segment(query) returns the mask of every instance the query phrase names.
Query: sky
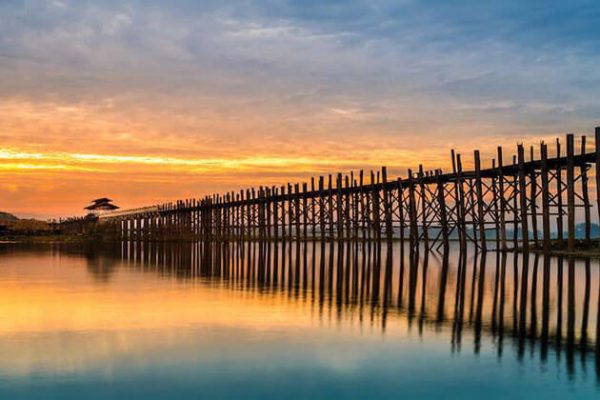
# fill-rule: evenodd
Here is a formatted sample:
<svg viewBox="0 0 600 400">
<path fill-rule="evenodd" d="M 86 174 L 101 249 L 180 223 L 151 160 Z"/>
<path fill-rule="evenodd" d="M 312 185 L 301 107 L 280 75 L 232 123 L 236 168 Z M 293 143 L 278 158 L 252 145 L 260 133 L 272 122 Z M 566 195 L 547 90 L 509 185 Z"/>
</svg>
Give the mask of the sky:
<svg viewBox="0 0 600 400">
<path fill-rule="evenodd" d="M 518 141 L 533 145 L 568 133 L 591 134 L 600 121 L 600 1 L 397 1 L 174 0 L 170 1 L 0 0 L 0 209 L 25 217 L 49 218 L 84 214 L 83 207 L 96 197 L 111 197 L 121 208 L 136 207 L 261 185 L 276 185 L 306 181 L 310 176 L 386 166 L 397 176 L 422 163 L 428 169 L 449 168 L 452 147 L 470 161 L 473 149 L 481 149 L 487 167 L 497 145 L 504 145 L 510 154 Z"/>
</svg>

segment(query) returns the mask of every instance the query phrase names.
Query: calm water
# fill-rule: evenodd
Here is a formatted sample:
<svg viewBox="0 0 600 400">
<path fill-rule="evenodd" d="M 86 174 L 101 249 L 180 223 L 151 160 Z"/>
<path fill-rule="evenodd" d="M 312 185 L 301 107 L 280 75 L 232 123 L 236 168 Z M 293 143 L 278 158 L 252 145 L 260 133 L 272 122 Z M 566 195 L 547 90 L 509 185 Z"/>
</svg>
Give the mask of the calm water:
<svg viewBox="0 0 600 400">
<path fill-rule="evenodd" d="M 401 251 L 399 243 L 366 246 L 311 243 L 225 245 L 177 244 L 148 245 L 125 243 L 100 247 L 64 245 L 31 246 L 0 244 L 0 399 L 39 398 L 211 398 L 309 399 L 326 398 L 545 398 L 600 398 L 600 358 L 596 354 L 599 289 L 598 261 L 488 254 L 484 257 L 472 251 L 462 255 L 454 248 L 448 254 Z"/>
</svg>

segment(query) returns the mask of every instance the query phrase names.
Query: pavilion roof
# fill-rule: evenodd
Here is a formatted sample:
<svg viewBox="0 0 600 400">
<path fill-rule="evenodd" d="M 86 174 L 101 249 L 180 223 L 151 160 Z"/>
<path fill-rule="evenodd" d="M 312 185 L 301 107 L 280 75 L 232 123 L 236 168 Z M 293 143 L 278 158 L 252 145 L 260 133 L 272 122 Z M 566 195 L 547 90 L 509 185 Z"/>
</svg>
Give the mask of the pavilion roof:
<svg viewBox="0 0 600 400">
<path fill-rule="evenodd" d="M 112 199 L 107 198 L 103 197 L 105 198 L 100 198 L 93 200 L 92 199 L 92 203 L 108 203 L 112 201 Z"/>
<path fill-rule="evenodd" d="M 83 209 L 90 210 L 112 210 L 119 209 L 119 207 L 111 203 L 112 201 L 111 199 L 107 198 L 98 198 L 100 199 L 93 200 L 91 205 L 88 206 Z"/>
<path fill-rule="evenodd" d="M 106 204 L 93 204 L 84 208 L 84 209 L 89 210 L 112 210 L 119 209 L 119 207 L 115 205 L 108 203 L 104 203 Z"/>
</svg>

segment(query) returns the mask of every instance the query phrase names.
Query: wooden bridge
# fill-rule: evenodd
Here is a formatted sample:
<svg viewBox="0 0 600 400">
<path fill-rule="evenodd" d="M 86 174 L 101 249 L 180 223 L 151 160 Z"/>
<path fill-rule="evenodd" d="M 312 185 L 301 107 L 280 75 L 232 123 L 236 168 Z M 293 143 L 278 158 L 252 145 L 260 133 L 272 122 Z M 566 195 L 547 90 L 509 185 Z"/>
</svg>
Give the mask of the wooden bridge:
<svg viewBox="0 0 600 400">
<path fill-rule="evenodd" d="M 491 168 L 482 169 L 479 150 L 473 151 L 474 169 L 465 171 L 461 154 L 451 152 L 452 172 L 430 171 L 421 166 L 415 171 L 409 170 L 406 178 L 390 179 L 385 168 L 375 172 L 313 178 L 307 183 L 255 188 L 137 209 L 121 211 L 102 215 L 100 221 L 110 227 L 120 239 L 150 241 L 191 239 L 198 240 L 408 240 L 413 244 L 422 243 L 428 248 L 447 246 L 450 240 L 458 240 L 462 246 L 471 243 L 484 250 L 492 248 L 502 250 L 533 247 L 548 250 L 557 245 L 573 251 L 576 245 L 576 220 L 584 224 L 583 240 L 591 242 L 591 208 L 588 171 L 594 165 L 596 201 L 600 206 L 600 128 L 595 128 L 594 152 L 588 152 L 586 136 L 582 136 L 576 148 L 574 134 L 568 134 L 564 145 L 557 139 L 550 157 L 547 143 L 539 143 L 539 152 L 532 146 L 527 151 L 522 144 L 517 145 L 517 153 L 506 160 L 503 149 L 499 146 Z"/>
</svg>

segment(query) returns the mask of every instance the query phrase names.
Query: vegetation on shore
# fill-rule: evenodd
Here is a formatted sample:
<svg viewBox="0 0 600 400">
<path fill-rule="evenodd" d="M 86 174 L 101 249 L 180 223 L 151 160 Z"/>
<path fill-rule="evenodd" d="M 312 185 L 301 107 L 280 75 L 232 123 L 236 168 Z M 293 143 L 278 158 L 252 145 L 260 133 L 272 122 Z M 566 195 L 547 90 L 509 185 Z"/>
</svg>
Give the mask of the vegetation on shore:
<svg viewBox="0 0 600 400">
<path fill-rule="evenodd" d="M 52 233 L 52 228 L 48 222 L 34 219 L 21 219 L 12 214 L 5 212 L 0 212 L 0 237 L 35 236 L 40 235 L 44 235 Z"/>
<path fill-rule="evenodd" d="M 14 215 L 9 213 L 0 211 L 0 243 L 13 242 L 31 242 L 42 243 L 65 242 L 73 242 L 93 240 L 96 238 L 92 235 L 87 235 L 67 233 L 58 231 L 52 223 L 35 219 L 21 219 Z"/>
</svg>

